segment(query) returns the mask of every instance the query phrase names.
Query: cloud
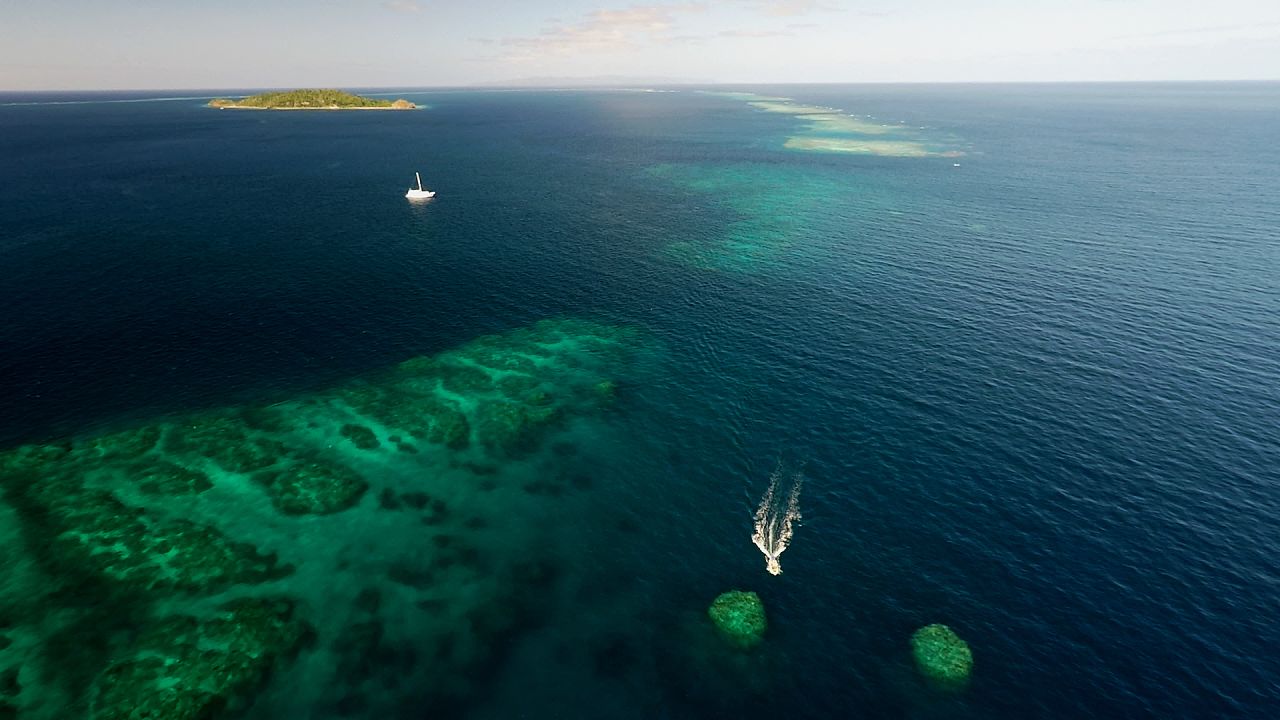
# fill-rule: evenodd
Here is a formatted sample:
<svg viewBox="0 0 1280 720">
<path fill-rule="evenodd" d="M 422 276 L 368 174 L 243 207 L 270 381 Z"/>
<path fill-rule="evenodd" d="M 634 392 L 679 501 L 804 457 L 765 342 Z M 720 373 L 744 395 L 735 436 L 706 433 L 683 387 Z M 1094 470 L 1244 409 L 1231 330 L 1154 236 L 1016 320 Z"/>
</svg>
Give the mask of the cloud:
<svg viewBox="0 0 1280 720">
<path fill-rule="evenodd" d="M 664 36 L 661 40 L 663 44 L 668 45 L 697 44 L 705 44 L 713 36 L 705 35 L 701 35 L 686 34 L 682 35 Z"/>
<path fill-rule="evenodd" d="M 828 11 L 836 9 L 828 6 L 817 0 L 752 0 L 751 4 L 759 11 L 769 16 L 778 17 L 798 17 L 820 11 Z"/>
<path fill-rule="evenodd" d="M 570 24 L 556 24 L 535 35 L 507 37 L 500 40 L 500 44 L 507 48 L 509 57 L 526 57 L 548 54 L 566 54 L 634 48 L 647 41 L 668 41 L 681 15 L 706 11 L 706 2 L 688 2 L 676 4 L 640 4 L 614 10 L 603 9 L 590 12 L 581 21 Z"/>
<path fill-rule="evenodd" d="M 1234 34 L 1243 31 L 1256 31 L 1280 27 L 1280 21 L 1276 22 L 1270 22 L 1234 25 L 1205 26 L 1152 32 L 1146 33 L 1116 36 L 1112 39 L 1122 40 L 1173 37 L 1188 37 L 1225 34 Z"/>
<path fill-rule="evenodd" d="M 793 36 L 796 34 L 790 30 L 726 30 L 718 33 L 718 36 L 732 38 L 763 38 Z"/>
<path fill-rule="evenodd" d="M 420 3 L 415 0 L 388 0 L 382 4 L 383 8 L 394 12 L 408 14 L 414 14 L 422 12 L 424 8 Z"/>
<path fill-rule="evenodd" d="M 683 2 L 635 4 L 618 9 L 597 9 L 572 22 L 550 21 L 546 28 L 535 34 L 504 37 L 495 42 L 503 50 L 495 59 L 526 61 L 549 56 L 568 56 L 583 53 L 635 50 L 647 45 L 677 46 L 703 44 L 718 38 L 769 38 L 795 35 L 797 30 L 819 27 L 816 23 L 793 22 L 779 27 L 755 29 L 731 29 L 705 34 L 680 33 L 680 24 L 686 17 L 719 8 L 709 0 L 687 0 Z M 737 6 L 772 19 L 795 18 L 815 12 L 839 10 L 816 0 L 734 0 Z"/>
</svg>

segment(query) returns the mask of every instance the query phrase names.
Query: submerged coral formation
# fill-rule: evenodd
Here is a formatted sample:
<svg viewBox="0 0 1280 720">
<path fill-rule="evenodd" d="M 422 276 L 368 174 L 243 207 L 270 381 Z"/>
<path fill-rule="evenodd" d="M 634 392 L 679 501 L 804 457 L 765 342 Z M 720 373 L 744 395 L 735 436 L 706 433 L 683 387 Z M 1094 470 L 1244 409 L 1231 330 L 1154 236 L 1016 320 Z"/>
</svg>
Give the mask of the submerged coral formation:
<svg viewBox="0 0 1280 720">
<path fill-rule="evenodd" d="M 287 575 L 291 569 L 247 543 L 233 541 L 213 527 L 181 518 L 166 518 L 140 507 L 127 504 L 107 488 L 89 484 L 120 473 L 124 481 L 138 481 L 143 492 L 184 495 L 203 488 L 208 478 L 170 464 L 140 465 L 137 458 L 126 457 L 121 465 L 114 466 L 94 457 L 95 446 L 91 443 L 81 447 L 50 446 L 17 450 L 0 459 L 0 481 L 12 502 L 29 517 L 28 533 L 55 568 L 80 576 L 138 590 L 167 588 L 184 591 L 205 591 L 239 583 L 264 581 Z"/>
<path fill-rule="evenodd" d="M 890 126 L 871 122 L 847 115 L 831 108 L 793 103 L 784 98 L 766 100 L 755 100 L 747 102 L 750 106 L 769 112 L 793 115 L 802 117 L 807 121 L 820 124 L 823 128 L 833 132 L 844 132 L 868 135 L 882 135 L 892 132 Z"/>
<path fill-rule="evenodd" d="M 279 564 L 273 555 L 262 555 L 251 545 L 230 540 L 218 530 L 182 519 L 156 521 L 144 511 L 126 506 L 106 493 L 87 493 L 77 496 L 77 509 L 71 512 L 66 505 L 59 517 L 62 529 L 53 539 L 49 552 L 62 562 L 96 573 L 99 577 L 136 590 L 167 588 L 188 591 L 205 591 L 239 583 L 252 583 L 278 578 L 289 573 L 291 568 Z"/>
<path fill-rule="evenodd" d="M 910 158 L 937 157 L 959 157 L 963 154 L 955 151 L 932 151 L 920 143 L 902 140 L 879 140 L 845 137 L 814 136 L 812 137 L 792 137 L 785 142 L 784 147 L 790 149 L 815 152 L 857 154 Z"/>
<path fill-rule="evenodd" d="M 701 206 L 723 213 L 719 231 L 679 237 L 664 246 L 664 252 L 679 262 L 711 271 L 752 272 L 771 268 L 781 260 L 828 243 L 831 232 L 847 232 L 847 227 L 821 228 L 820 221 L 833 215 L 833 203 L 849 202 L 853 214 L 873 203 L 869 189 L 842 167 L 826 163 L 779 163 L 773 160 L 735 163 L 670 163 L 648 167 L 648 174 L 697 195 Z M 793 118 L 795 127 L 786 129 L 785 139 L 768 143 L 776 150 L 905 158 L 952 157 L 963 155 L 952 138 L 899 124 L 880 123 L 828 107 L 800 104 L 786 98 L 758 96 L 747 93 L 712 93 L 745 104 L 759 112 Z"/>
<path fill-rule="evenodd" d="M 649 168 L 650 175 L 695 193 L 706 203 L 723 211 L 725 215 L 722 231 L 702 237 L 677 240 L 665 246 L 665 253 L 679 262 L 706 270 L 749 273 L 769 268 L 813 240 L 810 218 L 817 212 L 826 209 L 834 199 L 849 194 L 849 177 L 810 168 L 761 163 L 688 165 L 668 164 Z M 778 187 L 787 187 L 787 192 L 777 192 Z"/>
<path fill-rule="evenodd" d="M 431 364 L 410 362 L 402 365 L 396 374 L 400 378 L 391 386 L 378 386 L 363 381 L 355 383 L 334 393 L 335 400 L 343 403 L 357 413 L 377 421 L 386 427 L 417 439 L 444 445 L 453 450 L 460 450 L 469 446 L 471 431 L 466 416 L 460 409 L 457 401 L 440 395 L 434 377 L 414 383 L 411 368 L 421 368 L 421 372 L 426 373 Z"/>
<path fill-rule="evenodd" d="M 969 645 L 947 626 L 942 624 L 931 624 L 918 630 L 912 635 L 911 642 L 912 649 L 917 668 L 929 680 L 944 688 L 961 688 L 967 684 L 972 670 L 973 660 Z"/>
<path fill-rule="evenodd" d="M 496 400 L 482 405 L 477 409 L 478 431 L 486 447 L 509 456 L 525 454 L 539 443 L 545 431 L 560 418 L 560 410 L 537 399 L 532 403 L 518 403 Z"/>
<path fill-rule="evenodd" d="M 457 695 L 469 687 L 467 672 L 499 646 L 497 636 L 516 629 L 554 571 L 528 573 L 535 545 L 520 536 L 558 494 L 590 485 L 560 479 L 567 471 L 545 471 L 549 460 L 562 457 L 577 424 L 618 403 L 621 383 L 644 341 L 637 330 L 581 320 L 553 319 L 463 344 L 324 391 L 262 407 L 216 410 L 104 433 L 0 451 L 0 510 L 13 526 L 10 551 L 39 573 L 52 604 L 42 627 L 3 628 L 0 651 L 20 637 L 25 649 L 39 633 L 65 632 L 96 652 L 79 654 L 82 696 L 65 698 L 66 709 L 50 705 L 43 717 L 81 717 L 87 707 L 93 720 L 187 720 L 228 716 L 315 634 L 326 647 L 366 652 L 337 642 L 344 620 L 334 603 L 420 618 L 423 643 L 435 645 L 431 662 L 418 662 L 410 645 L 379 638 L 370 653 L 398 653 L 405 694 Z M 59 692 L 27 688 L 27 678 L 59 678 L 62 658 L 36 642 L 21 678 L 0 666 L 0 718 L 19 711 L 27 694 Z M 380 675 L 360 702 L 381 713 L 392 679 Z M 555 481 L 556 495 L 528 491 L 527 485 Z M 95 612 L 128 619 L 117 625 L 88 620 Z M 488 539 L 495 530 L 512 534 L 509 543 Z"/>
<path fill-rule="evenodd" d="M 274 506 L 283 513 L 290 515 L 329 514 L 341 511 L 353 506 L 368 489 L 368 483 L 357 473 L 341 464 L 316 458 L 303 459 L 299 458 L 281 468 L 264 471 L 254 475 L 254 481 L 265 487 Z"/>
<path fill-rule="evenodd" d="M 539 446 L 548 433 L 568 418 L 614 402 L 615 379 L 599 371 L 624 362 L 636 338 L 634 331 L 582 321 L 561 319 L 536 323 L 532 327 L 480 338 L 455 350 L 430 357 L 415 358 L 398 365 L 384 383 L 359 382 L 335 391 L 333 400 L 385 427 L 389 431 L 461 451 L 476 441 L 498 458 L 519 458 Z"/>
<path fill-rule="evenodd" d="M 0 720 L 6 720 L 18 717 L 18 709 L 13 703 L 21 693 L 21 684 L 19 679 L 20 667 L 14 666 L 0 673 L 0 699 Z"/>
<path fill-rule="evenodd" d="M 295 653 L 312 633 L 308 625 L 297 618 L 292 601 L 281 598 L 245 598 L 220 605 L 211 617 L 203 619 L 187 615 L 170 616 L 154 623 L 143 632 L 124 657 L 114 660 L 98 678 L 89 720 L 197 720 L 209 718 L 234 705 L 263 682 L 274 665 Z"/>
<path fill-rule="evenodd" d="M 343 425 L 340 430 L 342 436 L 348 439 L 357 447 L 361 449 L 372 450 L 379 447 L 380 443 L 373 431 L 364 426 L 350 423 Z"/>
<path fill-rule="evenodd" d="M 721 97 L 741 101 L 763 112 L 791 115 L 806 123 L 805 128 L 783 142 L 786 149 L 811 152 L 870 155 L 909 158 L 963 156 L 963 152 L 948 145 L 952 140 L 925 136 L 916 129 L 902 125 L 876 122 L 849 114 L 838 109 L 794 102 L 788 98 L 757 96 L 747 93 L 717 94 Z"/>
<path fill-rule="evenodd" d="M 762 642 L 767 625 L 763 603 L 755 592 L 734 590 L 722 594 L 714 600 L 708 611 L 708 615 L 723 638 L 736 648 L 745 650 L 753 648 Z"/>
<path fill-rule="evenodd" d="M 151 460 L 137 463 L 127 473 L 128 478 L 137 484 L 140 491 L 152 495 L 173 495 L 198 494 L 213 488 L 213 483 L 205 472 L 176 464 L 163 460 Z"/>
<path fill-rule="evenodd" d="M 164 450 L 173 456 L 185 458 L 190 462 L 203 458 L 213 461 L 220 468 L 229 472 L 246 473 L 267 467 L 278 461 L 287 452 L 284 444 L 273 438 L 267 437 L 253 431 L 243 417 L 233 413 L 221 413 L 205 416 L 200 416 L 168 426 L 164 441 Z"/>
</svg>

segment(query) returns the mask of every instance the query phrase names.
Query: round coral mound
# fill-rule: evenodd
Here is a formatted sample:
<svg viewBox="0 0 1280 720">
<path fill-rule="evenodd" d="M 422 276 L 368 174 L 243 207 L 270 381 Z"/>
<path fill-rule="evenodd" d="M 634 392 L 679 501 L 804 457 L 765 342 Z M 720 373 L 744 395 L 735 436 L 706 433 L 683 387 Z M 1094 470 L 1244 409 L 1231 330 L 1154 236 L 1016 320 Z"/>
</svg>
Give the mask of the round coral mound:
<svg viewBox="0 0 1280 720">
<path fill-rule="evenodd" d="M 343 465 L 314 459 L 303 459 L 282 469 L 267 471 L 257 474 L 253 479 L 266 488 L 272 503 L 278 510 L 287 515 L 328 514 L 339 512 L 355 505 L 368 488 L 368 484 L 359 474 Z"/>
<path fill-rule="evenodd" d="M 967 643 L 946 625 L 932 624 L 918 630 L 912 635 L 911 642 L 914 658 L 919 671 L 927 678 L 944 687 L 954 688 L 963 687 L 968 681 L 973 665 L 972 654 Z"/>
<path fill-rule="evenodd" d="M 750 649 L 762 642 L 767 625 L 763 603 L 755 592 L 734 590 L 722 594 L 714 600 L 708 611 L 709 616 L 720 634 L 731 644 L 740 649 Z"/>
</svg>

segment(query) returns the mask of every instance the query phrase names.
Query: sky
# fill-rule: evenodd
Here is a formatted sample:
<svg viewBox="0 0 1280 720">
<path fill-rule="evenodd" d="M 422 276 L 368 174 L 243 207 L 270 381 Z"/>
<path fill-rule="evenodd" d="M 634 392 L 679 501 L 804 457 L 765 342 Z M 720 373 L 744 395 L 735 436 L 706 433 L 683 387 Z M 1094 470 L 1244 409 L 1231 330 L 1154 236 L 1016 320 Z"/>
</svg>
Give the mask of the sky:
<svg viewBox="0 0 1280 720">
<path fill-rule="evenodd" d="M 598 2 L 567 0 L 0 0 L 0 90 L 211 89 L 319 86 L 342 87 L 425 87 L 509 83 L 534 78 L 617 78 L 728 83 L 1072 81 L 1280 79 L 1280 0 L 693 0 L 666 2 Z"/>
</svg>

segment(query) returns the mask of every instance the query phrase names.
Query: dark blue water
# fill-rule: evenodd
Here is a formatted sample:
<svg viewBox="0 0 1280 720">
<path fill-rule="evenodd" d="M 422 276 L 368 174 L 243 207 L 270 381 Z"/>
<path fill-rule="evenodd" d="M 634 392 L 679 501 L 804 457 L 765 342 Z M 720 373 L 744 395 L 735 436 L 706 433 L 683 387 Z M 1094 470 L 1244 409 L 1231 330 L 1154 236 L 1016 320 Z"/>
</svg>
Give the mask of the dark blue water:
<svg viewBox="0 0 1280 720">
<path fill-rule="evenodd" d="M 408 96 L 431 109 L 412 113 L 217 113 L 193 101 L 0 106 L 0 438 L 7 447 L 209 407 L 281 400 L 491 333 L 566 314 L 642 326 L 662 345 L 664 361 L 633 388 L 593 449 L 599 486 L 560 517 L 562 580 L 543 614 L 505 642 L 455 713 L 479 718 L 546 717 L 1272 717 L 1279 708 L 1280 443 L 1280 85 L 754 87 L 749 89 L 904 122 L 965 149 L 961 160 L 805 154 L 780 147 L 800 124 L 729 99 L 690 92 L 437 92 Z M 768 689 L 740 703 L 732 679 L 702 677 L 683 657 L 685 619 L 734 586 L 759 591 L 770 613 L 770 636 L 751 675 Z M 750 542 L 753 504 L 778 458 L 805 465 L 804 521 L 775 578 Z M 976 663 L 972 684 L 962 695 L 931 695 L 913 675 L 906 638 L 928 622 L 946 622 L 970 642 Z M 441 195 L 426 207 L 407 206 L 401 194 L 417 168 Z M 707 263 L 669 252 L 675 242 L 702 248 Z M 730 230 L 752 260 L 724 259 Z M 331 717 L 326 708 L 297 706 L 293 717 Z M 8 95 L 0 103 L 50 99 Z"/>
</svg>

